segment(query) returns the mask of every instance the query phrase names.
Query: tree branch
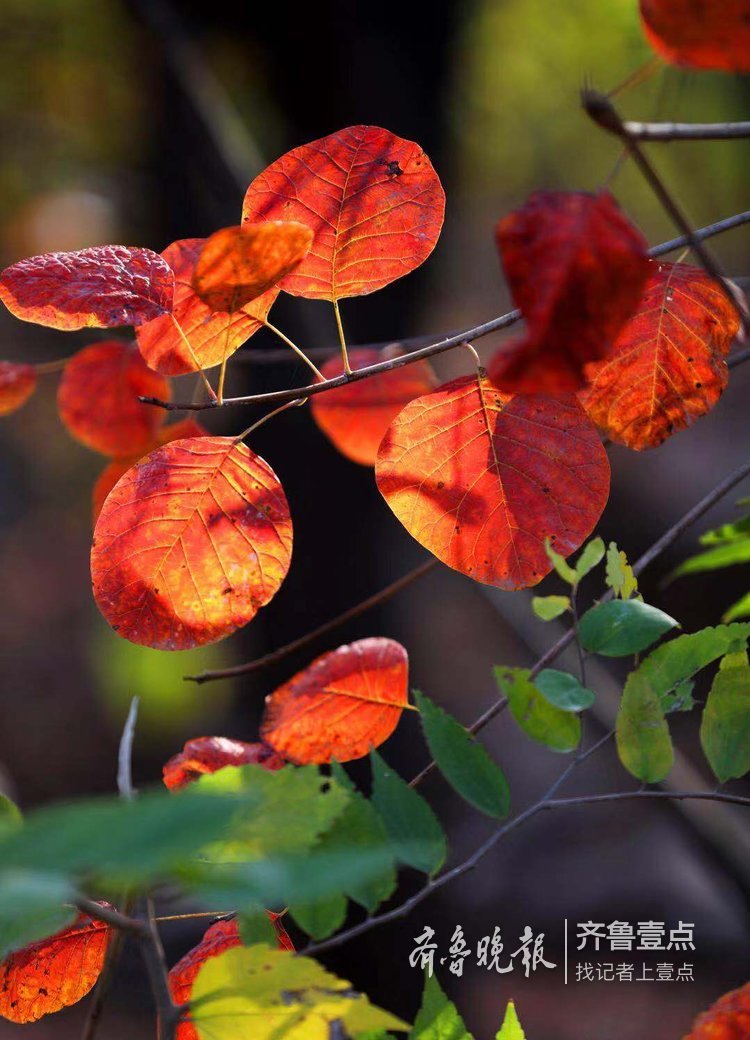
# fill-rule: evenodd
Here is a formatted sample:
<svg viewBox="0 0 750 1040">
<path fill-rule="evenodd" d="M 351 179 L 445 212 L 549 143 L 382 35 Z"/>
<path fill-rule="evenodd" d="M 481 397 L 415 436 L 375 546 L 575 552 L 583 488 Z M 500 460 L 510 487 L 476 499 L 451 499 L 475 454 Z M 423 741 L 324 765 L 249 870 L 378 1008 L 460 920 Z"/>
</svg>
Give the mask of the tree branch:
<svg viewBox="0 0 750 1040">
<path fill-rule="evenodd" d="M 696 123 L 623 121 L 623 127 L 629 138 L 641 141 L 667 142 L 681 140 L 730 140 L 750 137 L 750 122 Z"/>
</svg>

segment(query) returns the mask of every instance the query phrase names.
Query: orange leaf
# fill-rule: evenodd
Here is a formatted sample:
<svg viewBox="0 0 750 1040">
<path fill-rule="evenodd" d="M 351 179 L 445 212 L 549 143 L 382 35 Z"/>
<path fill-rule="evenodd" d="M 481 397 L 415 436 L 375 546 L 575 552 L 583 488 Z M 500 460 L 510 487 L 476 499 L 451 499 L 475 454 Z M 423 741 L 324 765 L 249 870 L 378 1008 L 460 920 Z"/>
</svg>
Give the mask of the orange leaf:
<svg viewBox="0 0 750 1040">
<path fill-rule="evenodd" d="M 88 346 L 73 356 L 66 366 L 58 388 L 57 400 L 60 417 L 71 435 L 86 446 L 105 455 L 120 458 L 139 456 L 155 443 L 158 431 L 165 419 L 165 410 L 139 402 L 139 394 L 169 399 L 170 387 L 165 379 L 148 368 L 133 344 L 122 340 L 108 340 Z"/>
<path fill-rule="evenodd" d="M 496 229 L 497 243 L 513 297 L 527 322 L 527 333 L 512 355 L 503 355 L 493 373 L 499 387 L 510 392 L 562 392 L 583 387 L 582 365 L 605 355 L 607 348 L 638 305 L 649 272 L 645 240 L 623 215 L 612 196 L 605 191 L 594 196 L 583 192 L 535 192 L 525 205 L 500 221 Z M 553 380 L 547 370 L 550 365 L 555 375 Z"/>
<path fill-rule="evenodd" d="M 260 732 L 262 739 L 288 760 L 297 764 L 329 763 L 333 758 L 343 762 L 362 757 L 392 734 L 408 701 L 408 657 L 405 649 L 395 641 L 384 638 L 367 638 L 341 647 L 320 657 L 267 698 Z"/>
<path fill-rule="evenodd" d="M 683 1040 L 747 1040 L 750 1036 L 750 982 L 742 987 L 722 996 L 709 1009 L 698 1016 L 693 1024 L 691 1032 Z"/>
<path fill-rule="evenodd" d="M 376 465 L 377 485 L 394 513 L 416 539 L 443 562 L 478 581 L 510 590 L 535 585 L 552 568 L 543 546 L 546 537 L 564 557 L 580 546 L 598 521 L 609 495 L 609 462 L 595 429 L 574 397 L 514 396 L 499 391 L 486 378 L 461 377 L 410 403 L 394 421 L 383 439 Z"/>
<path fill-rule="evenodd" d="M 71 252 L 48 253 L 27 258 L 5 269 L 0 275 L 0 298 L 9 310 L 20 319 L 68 331 L 89 327 L 105 328 L 139 324 L 169 312 L 172 306 L 175 277 L 163 258 L 148 249 L 110 245 Z"/>
<path fill-rule="evenodd" d="M 193 273 L 206 239 L 193 238 L 176 241 L 161 253 L 175 274 L 174 313 L 157 318 L 138 327 L 136 333 L 139 349 L 150 367 L 166 375 L 174 376 L 195 371 L 200 367 L 207 369 L 220 364 L 229 357 L 262 326 L 280 290 L 275 286 L 242 308 L 231 313 L 214 311 L 204 303 L 192 288 Z M 180 332 L 180 327 L 190 345 L 189 350 Z"/>
<path fill-rule="evenodd" d="M 427 361 L 419 362 L 334 389 L 311 398 L 312 414 L 317 424 L 343 455 L 353 461 L 365 465 L 374 465 L 379 445 L 391 421 L 410 400 L 429 391 L 435 384 L 434 375 Z M 355 369 L 377 364 L 393 356 L 386 347 L 384 351 L 369 348 L 352 348 L 348 353 L 351 367 Z M 344 372 L 343 359 L 337 354 L 322 366 L 321 372 L 326 379 L 334 378 Z"/>
<path fill-rule="evenodd" d="M 241 308 L 271 288 L 297 267 L 311 249 L 313 234 L 310 228 L 296 221 L 269 220 L 262 223 L 250 223 L 217 231 L 206 240 L 195 267 L 192 282 L 194 292 L 214 311 L 232 312 Z"/>
<path fill-rule="evenodd" d="M 54 935 L 31 944 L 9 956 L 0 966 L 0 1015 L 16 1023 L 28 1023 L 78 1002 L 91 990 L 98 978 L 104 962 L 110 931 L 107 925 L 80 913 L 74 923 Z M 110 908 L 110 904 L 102 902 L 102 906 Z"/>
<path fill-rule="evenodd" d="M 92 520 L 95 525 L 103 504 L 110 492 L 122 476 L 142 457 L 142 454 L 123 459 L 115 459 L 106 466 L 95 483 L 92 493 Z M 208 436 L 208 432 L 194 418 L 188 418 L 162 427 L 157 433 L 157 441 L 149 447 L 153 448 L 171 441 L 183 438 Z"/>
<path fill-rule="evenodd" d="M 719 286 L 698 267 L 652 261 L 649 281 L 639 309 L 623 329 L 605 359 L 587 365 L 585 371 L 589 385 L 580 394 L 581 403 L 602 432 L 615 441 L 638 451 L 659 445 L 674 432 L 684 429 L 714 406 L 728 383 L 728 370 L 724 359 L 739 329 L 738 313 Z"/>
<path fill-rule="evenodd" d="M 4 361 L 0 361 L 0 416 L 11 414 L 23 406 L 33 393 L 37 384 L 37 371 L 32 365 Z"/>
<path fill-rule="evenodd" d="M 189 1004 L 195 979 L 199 971 L 207 960 L 214 956 L 241 945 L 238 923 L 236 919 L 217 921 L 207 929 L 200 943 L 185 954 L 173 967 L 169 973 L 169 984 L 173 1002 L 178 1006 L 184 1006 Z M 294 952 L 294 947 L 277 914 L 266 911 L 273 924 L 277 936 L 278 948 Z M 175 1040 L 198 1040 L 198 1035 L 190 1020 L 179 1023 L 175 1035 Z"/>
<path fill-rule="evenodd" d="M 400 138 L 386 130 L 370 126 L 353 126 L 288 152 L 262 172 L 250 185 L 244 200 L 243 222 L 278 219 L 299 221 L 312 229 L 315 236 L 311 251 L 296 270 L 285 278 L 281 287 L 292 295 L 330 300 L 371 293 L 415 269 L 431 254 L 443 224 L 445 198 L 442 186 L 428 158 L 417 144 Z"/>
<path fill-rule="evenodd" d="M 642 24 L 646 36 L 653 48 L 668 62 L 703 69 L 712 69 L 733 72 L 750 72 L 750 20 L 747 0 L 640 0 Z"/>
<path fill-rule="evenodd" d="M 122 477 L 105 501 L 95 529 L 91 557 L 94 594 L 100 610 L 116 632 L 135 643 L 170 650 L 186 649 L 219 640 L 251 620 L 278 590 L 289 568 L 292 545 L 292 526 L 287 501 L 277 477 L 265 461 L 231 437 L 195 437 L 168 443 L 146 456 Z"/>
<path fill-rule="evenodd" d="M 225 767 L 249 764 L 258 764 L 271 771 L 275 771 L 285 766 L 285 761 L 273 749 L 262 743 L 247 743 L 222 737 L 199 737 L 188 741 L 181 752 L 169 759 L 163 768 L 164 783 L 170 789 L 180 789 L 195 781 L 202 775 L 215 772 Z"/>
</svg>

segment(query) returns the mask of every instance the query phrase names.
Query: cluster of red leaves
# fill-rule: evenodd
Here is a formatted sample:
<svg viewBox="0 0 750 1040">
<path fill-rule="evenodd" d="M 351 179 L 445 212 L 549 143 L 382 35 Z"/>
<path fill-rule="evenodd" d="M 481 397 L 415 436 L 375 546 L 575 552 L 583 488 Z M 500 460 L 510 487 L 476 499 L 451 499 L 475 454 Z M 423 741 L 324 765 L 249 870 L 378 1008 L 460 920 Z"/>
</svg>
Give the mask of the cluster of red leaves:
<svg viewBox="0 0 750 1040">
<path fill-rule="evenodd" d="M 106 924 L 81 913 L 73 924 L 46 938 L 33 943 L 10 955 L 0 966 L 0 1016 L 17 1023 L 34 1022 L 43 1016 L 60 1010 L 81 1000 L 94 987 L 102 968 L 111 931 Z"/>
<path fill-rule="evenodd" d="M 750 16 L 747 0 L 639 0 L 643 27 L 647 38 L 656 51 L 669 62 L 690 67 L 735 72 L 750 72 Z"/>
<path fill-rule="evenodd" d="M 750 982 L 742 987 L 722 996 L 709 1009 L 698 1016 L 693 1024 L 691 1031 L 683 1040 L 747 1040 L 750 1036 Z"/>
</svg>

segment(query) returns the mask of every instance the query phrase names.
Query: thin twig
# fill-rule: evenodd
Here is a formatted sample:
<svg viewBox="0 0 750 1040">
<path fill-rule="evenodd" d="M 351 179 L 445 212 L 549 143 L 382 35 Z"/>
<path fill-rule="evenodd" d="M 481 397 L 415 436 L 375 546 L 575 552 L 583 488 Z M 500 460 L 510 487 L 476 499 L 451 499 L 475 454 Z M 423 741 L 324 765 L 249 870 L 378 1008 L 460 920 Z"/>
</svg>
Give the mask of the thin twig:
<svg viewBox="0 0 750 1040">
<path fill-rule="evenodd" d="M 750 137 L 750 122 L 696 123 L 666 122 L 642 122 L 625 120 L 622 125 L 629 138 L 644 141 L 667 142 L 681 140 L 726 140 Z"/>
<path fill-rule="evenodd" d="M 135 794 L 132 778 L 132 751 L 138 712 L 139 698 L 133 696 L 120 741 L 118 753 L 118 763 L 117 784 L 119 793 L 124 799 L 131 800 Z"/>
<path fill-rule="evenodd" d="M 146 917 L 143 930 L 139 936 L 141 948 L 158 1014 L 159 1024 L 159 1040 L 174 1040 L 177 1028 L 183 1009 L 173 1003 L 170 989 L 167 964 L 155 919 L 152 902 L 148 898 Z"/>
<path fill-rule="evenodd" d="M 81 912 L 112 927 L 137 937 L 142 937 L 146 929 L 145 923 L 137 918 L 126 915 L 92 900 L 85 898 L 79 898 L 75 905 Z"/>
<path fill-rule="evenodd" d="M 276 663 L 364 613 L 373 607 L 385 602 L 438 565 L 437 558 L 431 558 L 374 594 L 313 630 L 275 650 L 255 660 L 223 669 L 210 670 L 194 675 L 183 676 L 185 680 L 193 681 L 199 684 L 256 672 Z"/>
</svg>

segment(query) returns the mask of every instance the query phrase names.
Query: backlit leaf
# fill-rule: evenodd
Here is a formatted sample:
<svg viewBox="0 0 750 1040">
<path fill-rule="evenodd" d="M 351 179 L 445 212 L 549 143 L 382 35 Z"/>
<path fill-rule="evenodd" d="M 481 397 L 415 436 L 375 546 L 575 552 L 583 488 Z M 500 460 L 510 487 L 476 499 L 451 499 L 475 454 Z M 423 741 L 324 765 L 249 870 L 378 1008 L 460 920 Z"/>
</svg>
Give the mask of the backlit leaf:
<svg viewBox="0 0 750 1040">
<path fill-rule="evenodd" d="M 122 340 L 109 340 L 90 345 L 77 353 L 67 364 L 58 387 L 57 400 L 60 417 L 71 435 L 89 448 L 115 458 L 129 458 L 139 455 L 153 447 L 166 415 L 164 410 L 139 402 L 139 395 L 154 396 L 168 400 L 172 393 L 165 378 L 149 369 L 133 344 Z"/>
<path fill-rule="evenodd" d="M 418 145 L 375 126 L 353 126 L 295 149 L 275 161 L 251 183 L 244 200 L 243 223 L 270 220 L 300 221 L 314 231 L 313 248 L 296 270 L 282 281 L 282 288 L 293 295 L 331 300 L 373 292 L 418 267 L 433 251 L 443 223 L 445 198 L 442 186 L 427 156 Z"/>
<path fill-rule="evenodd" d="M 668 631 L 678 626 L 677 622 L 663 611 L 635 599 L 625 600 L 616 599 L 592 607 L 580 618 L 579 631 L 582 644 L 587 651 L 610 657 L 627 656 L 644 650 Z"/>
<path fill-rule="evenodd" d="M 551 544 L 550 539 L 546 538 L 544 544 L 545 552 L 557 575 L 565 582 L 573 586 L 577 584 L 578 578 L 575 568 L 570 566 L 564 556 L 557 552 L 555 550 Z"/>
<path fill-rule="evenodd" d="M 169 971 L 169 986 L 173 1002 L 180 1007 L 190 1003 L 195 978 L 205 962 L 223 952 L 241 946 L 241 941 L 237 919 L 219 920 L 210 926 L 199 943 L 185 954 Z M 279 949 L 293 950 L 293 946 L 285 930 L 275 914 L 269 914 L 277 935 Z M 191 1021 L 182 1021 L 177 1027 L 174 1040 L 198 1040 L 198 1035 Z"/>
<path fill-rule="evenodd" d="M 505 345 L 491 361 L 490 376 L 505 391 L 527 393 L 551 393 L 574 390 L 584 385 L 583 366 L 602 357 L 638 304 L 648 272 L 645 238 L 626 220 L 610 193 L 559 192 L 543 191 L 534 193 L 524 206 L 500 220 L 496 231 L 497 243 L 513 298 L 526 320 L 527 334 L 512 350 Z"/>
<path fill-rule="evenodd" d="M 537 689 L 549 703 L 564 711 L 573 712 L 584 710 L 591 706 L 595 700 L 595 694 L 590 690 L 584 687 L 574 675 L 553 669 L 544 669 L 535 677 L 534 684 Z"/>
<path fill-rule="evenodd" d="M 567 708 L 562 709 L 541 693 L 530 679 L 528 670 L 496 667 L 494 671 L 497 683 L 508 700 L 512 715 L 522 730 L 532 739 L 554 751 L 567 753 L 577 748 L 581 738 L 581 724 L 579 718 Z"/>
<path fill-rule="evenodd" d="M 366 638 L 321 656 L 268 697 L 260 730 L 262 739 L 288 760 L 297 763 L 324 763 L 336 758 L 340 763 L 361 757 L 382 743 L 392 734 L 408 701 L 408 657 L 405 649 L 393 640 L 382 638 Z"/>
<path fill-rule="evenodd" d="M 192 287 L 201 300 L 213 311 L 234 312 L 266 292 L 297 267 L 310 250 L 313 234 L 309 227 L 295 221 L 268 220 L 261 223 L 249 223 L 219 230 L 206 239 L 193 272 Z"/>
<path fill-rule="evenodd" d="M 0 361 L 0 416 L 9 415 L 22 407 L 31 396 L 36 388 L 37 382 L 37 373 L 35 367 L 31 365 L 6 361 Z"/>
<path fill-rule="evenodd" d="M 374 465 L 380 444 L 389 425 L 402 408 L 416 397 L 429 392 L 435 384 L 433 371 L 425 360 L 334 389 L 310 398 L 312 413 L 317 424 L 343 455 L 353 461 L 365 465 Z M 387 348 L 382 352 L 373 348 L 353 348 L 348 351 L 350 366 L 354 369 L 367 367 L 388 359 Z M 344 373 L 343 359 L 337 354 L 322 365 L 321 372 L 327 380 Z"/>
<path fill-rule="evenodd" d="M 0 964 L 0 1015 L 14 1022 L 21 1023 L 33 1022 L 48 1014 L 58 1011 L 79 1001 L 91 990 L 98 978 L 103 965 L 110 933 L 108 926 L 83 914 L 79 914 L 74 922 L 61 931 L 35 942 L 12 954 Z"/>
<path fill-rule="evenodd" d="M 138 327 L 136 333 L 139 349 L 150 367 L 166 375 L 174 376 L 219 365 L 230 356 L 262 326 L 280 290 L 273 287 L 240 309 L 229 312 L 215 312 L 194 292 L 192 282 L 195 266 L 207 239 L 191 238 L 175 241 L 161 254 L 175 274 L 175 287 L 173 313 L 156 318 Z"/>
<path fill-rule="evenodd" d="M 47 253 L 22 260 L 0 272 L 0 299 L 17 318 L 67 331 L 88 327 L 106 328 L 139 324 L 169 312 L 173 303 L 174 279 L 172 271 L 162 257 L 148 249 L 115 245 L 110 245 L 71 252 Z"/>
<path fill-rule="evenodd" d="M 133 642 L 161 649 L 186 649 L 221 639 L 248 622 L 277 593 L 289 567 L 292 545 L 292 526 L 287 501 L 278 479 L 266 462 L 230 437 L 202 437 L 174 441 L 147 455 L 121 479 L 106 500 L 95 529 L 90 566 L 97 605 L 116 632 Z"/>
<path fill-rule="evenodd" d="M 717 570 L 726 567 L 750 562 L 750 536 L 716 545 L 684 561 L 674 572 L 674 577 Z"/>
<path fill-rule="evenodd" d="M 593 539 L 584 547 L 577 560 L 575 566 L 575 571 L 578 582 L 585 577 L 590 571 L 600 563 L 605 554 L 605 546 L 603 540 L 597 537 Z"/>
<path fill-rule="evenodd" d="M 514 1002 L 511 999 L 508 1003 L 504 1019 L 501 1027 L 499 1031 L 496 1035 L 496 1040 L 526 1040 L 525 1035 L 517 1015 Z"/>
<path fill-rule="evenodd" d="M 740 778 L 750 771 L 750 668 L 745 655 L 744 663 L 733 667 L 721 667 L 715 677 L 702 714 L 700 733 L 701 744 L 707 759 L 718 780 L 723 783 L 730 779 Z"/>
<path fill-rule="evenodd" d="M 480 811 L 492 817 L 499 818 L 506 816 L 510 808 L 510 791 L 504 774 L 485 749 L 457 720 L 417 690 L 414 694 L 428 748 L 440 771 L 451 786 L 468 802 Z"/>
<path fill-rule="evenodd" d="M 608 438 L 639 451 L 655 446 L 711 410 L 727 385 L 728 373 L 725 357 L 739 329 L 738 313 L 717 284 L 699 268 L 650 260 L 650 275 L 641 303 L 614 342 L 602 353 L 602 359 L 585 366 L 587 386 L 579 396 L 590 417 Z"/>
<path fill-rule="evenodd" d="M 618 548 L 615 542 L 610 542 L 607 550 L 605 580 L 608 587 L 612 589 L 614 597 L 627 600 L 637 595 L 638 591 L 638 584 L 632 568 L 628 562 L 626 554 Z"/>
<path fill-rule="evenodd" d="M 390 425 L 381 445 L 376 466 L 377 484 L 388 505 L 415 538 L 444 563 L 481 582 L 510 590 L 536 584 L 552 568 L 544 548 L 545 537 L 565 556 L 578 548 L 598 521 L 609 492 L 609 463 L 598 436 L 575 399 L 504 394 L 486 379 L 473 376 L 457 379 L 409 403 Z"/>
<path fill-rule="evenodd" d="M 371 1005 L 366 996 L 354 992 L 350 983 L 333 975 L 311 959 L 258 945 L 229 950 L 205 962 L 194 981 L 191 1008 L 192 1021 L 201 1040 L 300 1040 L 327 1040 L 331 1023 L 339 1020 L 346 1036 L 355 1037 L 364 1032 L 377 1029 L 408 1030 L 408 1025 L 394 1016 Z"/>
<path fill-rule="evenodd" d="M 473 1040 L 455 1006 L 444 993 L 436 976 L 431 973 L 426 973 L 421 1006 L 409 1036 L 409 1040 Z"/>
<path fill-rule="evenodd" d="M 731 72 L 750 72 L 750 27 L 746 0 L 662 0 L 640 0 L 641 18 L 646 37 L 657 52 L 669 62 L 694 68 L 721 70 Z"/>
<path fill-rule="evenodd" d="M 442 865 L 446 855 L 446 839 L 442 828 L 431 807 L 417 791 L 403 780 L 394 769 L 388 765 L 373 748 L 370 755 L 373 779 L 372 802 L 382 818 L 398 859 L 402 862 L 427 874 L 434 874 Z"/>
<path fill-rule="evenodd" d="M 645 783 L 658 783 L 666 777 L 671 769 L 674 758 L 672 743 L 660 698 L 649 680 L 648 673 L 638 669 L 627 677 L 616 722 L 616 741 L 619 758 L 627 770 L 634 776 Z"/>
<path fill-rule="evenodd" d="M 173 790 L 182 788 L 198 779 L 202 775 L 215 772 L 226 767 L 255 764 L 272 771 L 282 768 L 286 762 L 273 749 L 262 743 L 248 743 L 223 737 L 198 737 L 186 742 L 183 751 L 169 759 L 163 768 L 164 785 Z"/>
<path fill-rule="evenodd" d="M 692 1025 L 692 1030 L 683 1040 L 744 1040 L 748 1033 L 748 1023 L 750 1023 L 750 982 L 741 987 L 727 993 L 720 998 L 705 1011 L 698 1015 Z"/>
<path fill-rule="evenodd" d="M 570 609 L 570 598 L 566 596 L 555 595 L 540 597 L 535 595 L 532 599 L 532 608 L 536 616 L 542 620 L 547 621 L 553 620 L 561 615 L 566 611 Z"/>
</svg>

